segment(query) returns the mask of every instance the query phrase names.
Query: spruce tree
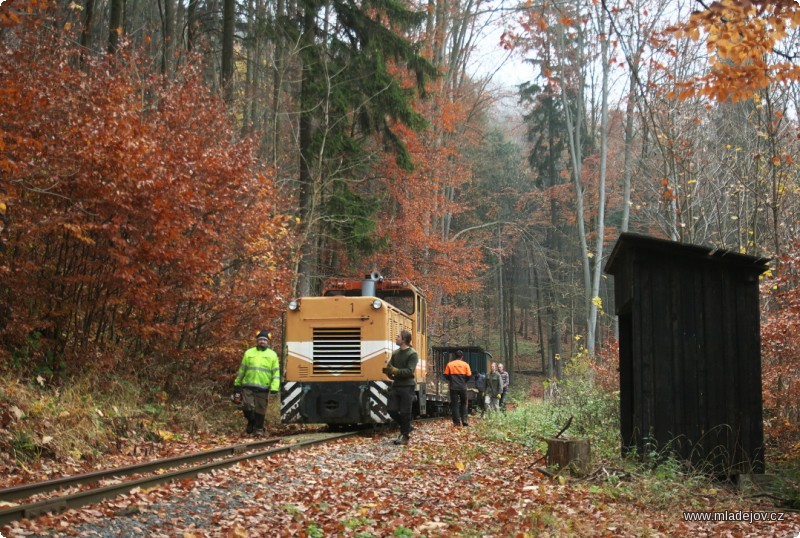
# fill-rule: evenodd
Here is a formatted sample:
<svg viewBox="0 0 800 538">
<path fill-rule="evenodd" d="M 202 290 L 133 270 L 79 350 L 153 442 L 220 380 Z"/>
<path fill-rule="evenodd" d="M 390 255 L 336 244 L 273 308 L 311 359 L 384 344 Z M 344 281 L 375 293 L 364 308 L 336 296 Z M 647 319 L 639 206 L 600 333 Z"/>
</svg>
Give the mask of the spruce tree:
<svg viewBox="0 0 800 538">
<path fill-rule="evenodd" d="M 300 269 L 299 293 L 310 294 L 314 277 L 320 274 L 320 248 L 347 245 L 351 255 L 368 254 L 380 245 L 366 238 L 376 197 L 362 181 L 371 157 L 378 149 L 388 149 L 396 154 L 397 162 L 407 169 L 412 166 L 410 155 L 391 127 L 398 122 L 416 129 L 425 125 L 425 119 L 412 109 L 414 93 L 424 94 L 424 82 L 436 74 L 434 66 L 419 54 L 416 46 L 404 35 L 424 22 L 426 13 L 414 11 L 396 0 L 334 1 L 304 0 L 298 3 L 300 25 L 296 28 L 302 64 L 299 129 L 300 142 L 299 196 L 307 233 Z M 415 76 L 416 85 L 413 89 L 404 88 L 390 70 L 392 64 L 405 68 Z M 357 191 L 352 187 L 356 182 L 361 186 Z"/>
</svg>

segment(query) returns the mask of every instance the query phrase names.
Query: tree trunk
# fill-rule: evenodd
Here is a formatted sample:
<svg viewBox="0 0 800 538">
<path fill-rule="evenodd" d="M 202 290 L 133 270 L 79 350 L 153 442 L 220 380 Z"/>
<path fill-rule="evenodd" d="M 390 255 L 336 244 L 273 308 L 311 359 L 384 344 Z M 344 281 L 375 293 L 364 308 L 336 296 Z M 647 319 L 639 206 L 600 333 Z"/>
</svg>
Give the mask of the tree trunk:
<svg viewBox="0 0 800 538">
<path fill-rule="evenodd" d="M 511 258 L 511 262 L 508 266 L 508 275 L 507 282 L 509 293 L 505 294 L 507 298 L 508 306 L 508 310 L 506 328 L 506 337 L 508 341 L 506 347 L 507 351 L 506 368 L 509 372 L 513 371 L 516 348 L 515 343 L 516 339 L 515 330 L 515 306 L 514 273 L 514 258 L 512 250 Z"/>
<path fill-rule="evenodd" d="M 600 307 L 599 301 L 604 245 L 606 190 L 607 160 L 608 148 L 608 135 L 609 51 L 609 43 L 608 39 L 611 29 L 606 33 L 605 28 L 605 13 L 604 9 L 599 9 L 599 16 L 600 32 L 605 36 L 601 40 L 601 60 L 602 72 L 601 95 L 600 142 L 600 167 L 598 185 L 598 210 L 597 215 L 594 266 L 592 278 L 591 299 L 587 332 L 587 350 L 590 356 L 595 356 L 596 344 L 597 320 Z"/>
<path fill-rule="evenodd" d="M 124 0 L 110 0 L 109 28 L 108 53 L 113 54 L 117 52 L 123 22 L 122 17 Z"/>
<path fill-rule="evenodd" d="M 174 39 L 175 11 L 174 0 L 164 0 L 164 9 L 162 15 L 162 53 L 161 72 L 164 77 L 169 77 L 173 71 L 174 57 Z"/>
<path fill-rule="evenodd" d="M 234 60 L 235 9 L 236 4 L 235 0 L 224 0 L 223 9 L 223 28 L 222 45 L 221 72 L 220 83 L 224 99 L 229 106 L 232 105 L 234 93 L 233 82 Z"/>
<path fill-rule="evenodd" d="M 298 292 L 300 296 L 306 296 L 311 294 L 311 282 L 316 271 L 317 259 L 316 245 L 313 236 L 314 183 L 311 165 L 314 158 L 312 145 L 313 137 L 312 112 L 314 109 L 312 83 L 314 66 L 307 56 L 303 61 L 300 93 L 299 148 L 300 158 L 299 167 L 299 180 L 300 185 L 299 202 L 305 229 L 305 238 L 299 266 L 298 285 Z M 301 37 L 301 49 L 307 48 L 307 55 L 312 50 L 315 30 L 315 19 L 316 13 L 308 6 L 304 14 L 303 33 Z"/>
<path fill-rule="evenodd" d="M 94 7 L 95 5 L 94 0 L 86 0 L 84 11 L 84 22 L 81 34 L 80 44 L 83 50 L 82 55 L 90 48 L 92 43 L 91 38 L 91 27 L 94 21 Z"/>
<path fill-rule="evenodd" d="M 501 238 L 501 227 L 498 225 L 498 264 L 497 268 L 498 280 L 498 302 L 499 340 L 500 347 L 499 362 L 506 363 L 507 353 L 505 335 L 506 328 L 505 326 L 504 305 L 503 274 L 503 264 Z"/>
<path fill-rule="evenodd" d="M 542 318 L 543 306 L 541 300 L 540 285 L 540 281 L 538 276 L 538 272 L 535 266 L 533 268 L 535 300 L 536 308 L 536 320 L 539 343 L 541 358 L 541 368 L 543 374 L 547 374 L 548 370 L 547 352 L 547 348 L 544 336 L 543 323 Z"/>
<path fill-rule="evenodd" d="M 197 27 L 197 6 L 198 0 L 189 0 L 187 12 L 187 51 L 193 51 L 195 46 Z"/>
<path fill-rule="evenodd" d="M 547 439 L 547 467 L 556 466 L 560 469 L 568 469 L 574 474 L 578 476 L 585 476 L 590 471 L 591 461 L 590 444 L 588 440 L 582 439 L 573 439 L 575 440 L 556 438 Z"/>
<path fill-rule="evenodd" d="M 286 60 L 286 49 L 284 45 L 284 36 L 281 30 L 282 26 L 281 22 L 286 11 L 285 0 L 277 0 L 275 10 L 275 26 L 278 30 L 275 35 L 273 46 L 275 47 L 272 87 L 271 120 L 271 153 L 273 166 L 277 166 L 280 152 L 280 132 L 281 128 L 280 101 L 280 97 L 284 75 Z"/>
<path fill-rule="evenodd" d="M 265 41 L 257 30 L 255 33 L 254 67 L 252 79 L 252 85 L 253 89 L 250 115 L 251 117 L 251 129 L 257 131 L 261 129 L 263 125 L 262 95 L 266 93 L 261 89 L 266 46 Z M 266 15 L 266 4 L 265 0 L 256 0 L 255 26 L 256 30 L 265 23 Z"/>
<path fill-rule="evenodd" d="M 246 66 L 245 79 L 243 86 L 244 92 L 244 98 L 242 104 L 241 136 L 246 137 L 249 132 L 251 132 L 254 116 L 253 104 L 255 100 L 256 91 L 255 72 L 257 71 L 254 48 L 259 39 L 256 36 L 255 7 L 254 0 L 249 0 L 246 11 L 247 17 L 247 34 L 252 37 L 250 46 L 245 47 L 245 62 Z"/>
<path fill-rule="evenodd" d="M 576 31 L 576 35 L 568 38 L 562 28 L 559 38 L 559 68 L 564 81 L 564 88 L 561 92 L 561 98 L 564 110 L 571 163 L 571 173 L 575 187 L 577 234 L 581 252 L 581 257 L 583 288 L 583 306 L 580 317 L 584 320 L 588 346 L 589 338 L 594 339 L 592 326 L 593 286 L 591 257 L 595 255 L 590 252 L 588 245 L 586 219 L 584 211 L 585 196 L 582 173 L 583 149 L 584 142 L 583 129 L 586 113 L 585 95 L 586 79 L 586 66 L 588 62 L 585 56 L 585 29 L 582 27 Z M 568 77 L 576 79 L 571 86 L 574 97 L 566 89 L 570 87 L 567 83 Z M 574 64 L 566 64 L 568 58 L 574 58 Z"/>
</svg>

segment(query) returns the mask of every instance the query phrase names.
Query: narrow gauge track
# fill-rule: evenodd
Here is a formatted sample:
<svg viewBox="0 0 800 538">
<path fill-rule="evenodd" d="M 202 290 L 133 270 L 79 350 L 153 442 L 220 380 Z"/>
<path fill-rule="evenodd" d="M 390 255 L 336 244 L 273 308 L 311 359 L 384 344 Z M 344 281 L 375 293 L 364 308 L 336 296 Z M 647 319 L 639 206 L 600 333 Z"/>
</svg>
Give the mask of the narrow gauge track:
<svg viewBox="0 0 800 538">
<path fill-rule="evenodd" d="M 196 477 L 200 473 L 226 468 L 249 459 L 257 459 L 357 435 L 357 430 L 351 432 L 302 434 L 293 437 L 300 438 L 296 442 L 279 446 L 271 446 L 292 437 L 275 438 L 224 447 L 186 455 L 173 457 L 111 469 L 12 487 L 0 490 L 0 500 L 7 502 L 18 499 L 25 499 L 41 493 L 89 484 L 96 484 L 103 480 L 125 476 L 152 473 L 166 469 L 190 465 L 180 469 L 125 481 L 120 483 L 88 489 L 74 493 L 50 498 L 45 500 L 12 506 L 0 510 L 0 525 L 25 518 L 29 519 L 50 512 L 58 512 L 94 503 L 126 493 L 138 487 L 151 487 L 174 480 Z M 197 462 L 210 459 L 214 460 L 193 466 Z"/>
</svg>

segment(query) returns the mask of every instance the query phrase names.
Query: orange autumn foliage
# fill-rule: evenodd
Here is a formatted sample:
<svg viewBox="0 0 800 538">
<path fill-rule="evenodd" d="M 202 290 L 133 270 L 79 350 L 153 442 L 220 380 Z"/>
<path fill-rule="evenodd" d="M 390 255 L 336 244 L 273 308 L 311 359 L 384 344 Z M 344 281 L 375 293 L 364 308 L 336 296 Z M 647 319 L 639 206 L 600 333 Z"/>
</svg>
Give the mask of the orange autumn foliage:
<svg viewBox="0 0 800 538">
<path fill-rule="evenodd" d="M 387 206 L 379 217 L 378 231 L 390 246 L 390 251 L 373 256 L 368 262 L 388 274 L 406 277 L 415 282 L 424 282 L 427 290 L 446 295 L 469 292 L 478 289 L 479 283 L 475 277 L 483 267 L 483 257 L 480 247 L 464 237 L 453 239 L 456 229 L 444 234 L 444 220 L 470 209 L 457 201 L 453 193 L 470 181 L 471 172 L 466 160 L 459 158 L 467 142 L 466 137 L 452 135 L 457 125 L 463 125 L 465 113 L 460 104 L 439 96 L 416 104 L 431 121 L 432 127 L 419 132 L 398 124 L 393 126 L 413 157 L 414 169 L 410 171 L 400 168 L 391 155 L 386 154 L 382 160 L 381 169 L 382 188 L 387 192 Z"/>
<path fill-rule="evenodd" d="M 256 330 L 276 320 L 291 279 L 285 260 L 292 233 L 284 202 L 270 171 L 259 169 L 251 141 L 238 142 L 221 100 L 203 85 L 198 67 L 186 67 L 172 83 L 147 73 L 147 59 L 128 49 L 114 56 L 81 59 L 69 36 L 53 36 L 53 27 L 22 22 L 0 44 L 0 194 L 6 207 L 6 228 L 1 234 L 0 353 L 6 367 L 70 373 L 82 369 L 131 370 L 165 385 L 179 385 L 183 376 L 228 377 Z M 44 19 L 46 12 L 34 10 L 28 20 Z"/>
<path fill-rule="evenodd" d="M 697 40 L 705 39 L 710 56 L 710 69 L 706 74 L 679 83 L 676 95 L 683 100 L 696 94 L 720 101 L 731 100 L 735 102 L 753 97 L 756 93 L 774 83 L 797 83 L 800 79 L 800 69 L 789 50 L 792 32 L 800 25 L 800 5 L 794 0 L 720 0 L 712 3 L 708 9 L 696 12 L 685 22 L 670 29 L 676 37 Z"/>
</svg>

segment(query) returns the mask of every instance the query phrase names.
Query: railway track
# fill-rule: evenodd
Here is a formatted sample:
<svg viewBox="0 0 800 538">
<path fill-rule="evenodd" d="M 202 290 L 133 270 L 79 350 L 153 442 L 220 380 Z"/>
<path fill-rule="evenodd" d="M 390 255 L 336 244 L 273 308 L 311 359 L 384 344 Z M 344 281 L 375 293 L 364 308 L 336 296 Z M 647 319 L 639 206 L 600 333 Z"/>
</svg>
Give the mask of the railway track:
<svg viewBox="0 0 800 538">
<path fill-rule="evenodd" d="M 42 500 L 17 504 L 0 509 L 0 526 L 25 518 L 30 519 L 49 512 L 58 512 L 98 502 L 127 493 L 136 488 L 148 488 L 174 480 L 193 478 L 199 474 L 229 467 L 246 460 L 263 458 L 268 456 L 301 449 L 356 435 L 361 432 L 350 431 L 334 433 L 307 433 L 289 437 L 275 438 L 223 447 L 206 451 L 89 473 L 0 489 L 0 501 L 7 503 L 21 499 L 28 499 L 49 492 L 60 491 L 83 487 L 80 492 L 61 494 Z M 121 477 L 136 477 L 109 485 L 101 485 L 102 481 L 117 480 Z M 148 476 L 137 477 L 144 474 Z"/>
</svg>

